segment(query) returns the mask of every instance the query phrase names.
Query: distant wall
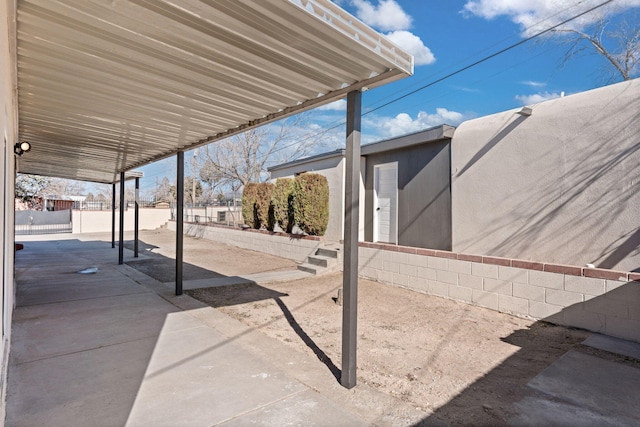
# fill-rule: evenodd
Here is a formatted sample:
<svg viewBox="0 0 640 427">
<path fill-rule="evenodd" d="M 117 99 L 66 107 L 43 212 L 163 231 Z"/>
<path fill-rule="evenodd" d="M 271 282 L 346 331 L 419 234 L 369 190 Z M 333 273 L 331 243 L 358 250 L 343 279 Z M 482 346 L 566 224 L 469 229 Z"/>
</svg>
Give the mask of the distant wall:
<svg viewBox="0 0 640 427">
<path fill-rule="evenodd" d="M 640 268 L 640 165 L 640 78 L 590 91 L 548 101 L 532 106 L 532 116 L 522 116 L 514 110 L 464 122 L 457 128 L 452 141 L 452 219 L 453 251 L 577 265 L 593 264 L 598 267 L 632 271 Z"/>
<path fill-rule="evenodd" d="M 72 215 L 73 233 L 111 232 L 112 227 L 112 211 L 107 211 L 72 210 Z M 163 225 L 170 220 L 171 213 L 170 209 L 142 208 L 139 211 L 139 229 L 144 230 L 155 229 Z M 124 220 L 124 231 L 129 231 L 134 230 L 134 209 L 132 208 L 125 211 Z M 116 210 L 116 230 L 119 230 L 119 212 Z"/>
<path fill-rule="evenodd" d="M 212 226 L 184 223 L 184 234 L 191 236 L 210 240 L 242 248 L 265 253 L 299 262 L 304 262 L 309 255 L 313 255 L 323 242 L 320 238 L 313 236 L 292 237 L 284 234 L 280 235 L 248 229 L 244 230 L 237 228 L 221 226 Z M 176 231 L 176 223 L 171 220 L 168 224 L 168 230 Z"/>
</svg>

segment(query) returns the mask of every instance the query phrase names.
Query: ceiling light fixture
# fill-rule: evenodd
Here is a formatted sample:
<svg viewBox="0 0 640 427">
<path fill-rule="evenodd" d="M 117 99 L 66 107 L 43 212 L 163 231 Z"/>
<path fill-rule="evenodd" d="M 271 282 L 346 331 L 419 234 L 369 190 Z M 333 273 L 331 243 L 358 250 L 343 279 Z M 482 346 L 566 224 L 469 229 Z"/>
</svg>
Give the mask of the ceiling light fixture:
<svg viewBox="0 0 640 427">
<path fill-rule="evenodd" d="M 22 142 L 16 143 L 14 146 L 14 152 L 17 156 L 21 156 L 25 153 L 30 151 L 31 149 L 31 145 L 28 141 L 24 141 Z"/>
</svg>

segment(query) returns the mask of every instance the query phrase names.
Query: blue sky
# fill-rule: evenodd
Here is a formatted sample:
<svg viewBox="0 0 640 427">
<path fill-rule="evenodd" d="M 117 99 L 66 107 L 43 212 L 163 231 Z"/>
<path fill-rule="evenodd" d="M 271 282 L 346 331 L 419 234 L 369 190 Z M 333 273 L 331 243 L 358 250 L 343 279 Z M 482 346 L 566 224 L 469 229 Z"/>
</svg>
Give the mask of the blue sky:
<svg viewBox="0 0 640 427">
<path fill-rule="evenodd" d="M 413 54 L 416 59 L 415 73 L 412 77 L 363 93 L 363 113 L 368 111 L 522 40 L 527 37 L 603 2 L 602 0 L 339 0 L 339 5 Z M 465 120 L 544 101 L 564 94 L 568 95 L 606 85 L 620 80 L 613 79 L 605 59 L 598 55 L 580 55 L 563 65 L 563 58 L 568 46 L 556 39 L 531 41 L 446 80 L 364 116 L 362 132 L 363 144 L 443 124 L 457 125 Z M 640 0 L 615 0 L 605 6 L 568 24 L 570 29 L 585 30 L 600 16 L 611 18 L 611 28 L 624 18 L 637 26 L 640 18 Z M 339 101 L 313 112 L 311 129 L 321 131 L 344 121 L 345 101 Z M 146 175 L 142 187 L 143 191 L 154 186 L 156 177 L 168 176 L 171 181 L 175 181 L 175 158 L 142 168 Z M 315 151 L 326 151 L 344 146 L 344 127 L 338 125 Z M 188 152 L 186 157 L 187 165 L 191 156 Z"/>
<path fill-rule="evenodd" d="M 343 0 L 339 4 L 368 24 L 391 37 L 394 41 L 412 52 L 416 58 L 415 75 L 409 78 L 365 93 L 363 97 L 364 111 L 388 97 L 392 99 L 485 57 L 602 2 L 598 0 L 448 0 Z M 377 111 L 363 121 L 363 134 L 367 140 L 372 137 L 388 137 L 442 123 L 457 125 L 463 120 L 538 102 L 558 96 L 563 92 L 568 95 L 611 83 L 610 75 L 605 72 L 607 63 L 601 56 L 589 55 L 580 56 L 563 65 L 563 58 L 568 45 L 549 40 L 544 42 L 529 42 L 475 67 Z M 623 16 L 639 19 L 640 0 L 617 0 L 604 7 L 569 24 L 574 29 L 582 30 L 604 13 L 614 18 L 614 23 Z M 423 46 L 419 46 L 411 36 L 418 37 Z"/>
</svg>

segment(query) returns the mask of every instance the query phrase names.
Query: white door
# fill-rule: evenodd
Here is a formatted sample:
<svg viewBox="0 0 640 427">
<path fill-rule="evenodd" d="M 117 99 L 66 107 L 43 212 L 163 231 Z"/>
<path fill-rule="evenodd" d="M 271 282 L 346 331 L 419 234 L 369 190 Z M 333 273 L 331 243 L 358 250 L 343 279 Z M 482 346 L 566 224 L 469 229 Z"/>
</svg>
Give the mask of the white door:
<svg viewBox="0 0 640 427">
<path fill-rule="evenodd" d="M 374 242 L 397 243 L 397 205 L 398 193 L 397 162 L 393 162 L 374 166 L 374 202 L 373 206 L 374 232 Z"/>
</svg>

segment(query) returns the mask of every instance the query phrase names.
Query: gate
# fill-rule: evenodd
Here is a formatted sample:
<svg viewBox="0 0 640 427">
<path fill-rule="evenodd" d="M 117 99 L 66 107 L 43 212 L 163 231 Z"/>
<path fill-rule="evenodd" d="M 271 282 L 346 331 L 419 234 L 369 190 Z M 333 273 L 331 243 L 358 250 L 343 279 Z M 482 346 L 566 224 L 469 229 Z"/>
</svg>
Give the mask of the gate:
<svg viewBox="0 0 640 427">
<path fill-rule="evenodd" d="M 45 234 L 62 233 L 72 233 L 72 221 L 71 210 L 51 211 L 38 211 L 29 210 L 25 211 L 15 211 L 15 235 Z"/>
</svg>

